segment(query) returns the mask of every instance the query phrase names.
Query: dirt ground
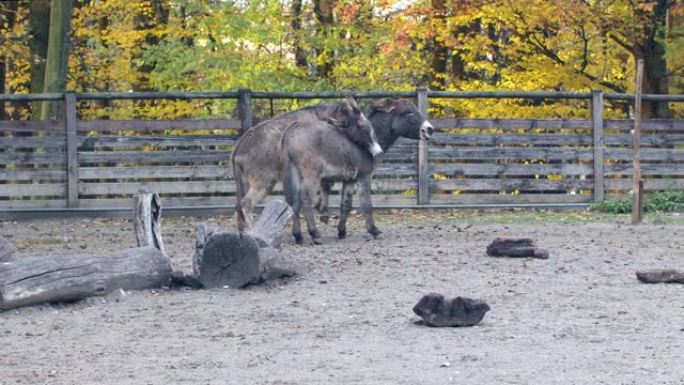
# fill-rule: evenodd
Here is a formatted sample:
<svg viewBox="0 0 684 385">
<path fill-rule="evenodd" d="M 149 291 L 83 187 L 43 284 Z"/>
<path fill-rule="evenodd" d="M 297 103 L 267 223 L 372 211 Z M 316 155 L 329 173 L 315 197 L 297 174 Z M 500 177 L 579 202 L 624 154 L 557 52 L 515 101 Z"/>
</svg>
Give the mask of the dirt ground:
<svg viewBox="0 0 684 385">
<path fill-rule="evenodd" d="M 361 218 L 351 218 L 350 238 L 338 242 L 333 226 L 322 226 L 324 246 L 295 246 L 289 239 L 283 250 L 286 257 L 302 266 L 304 273 L 298 277 L 241 290 L 227 289 L 200 290 L 180 289 L 117 293 L 69 304 L 35 306 L 0 313 L 0 384 L 513 384 L 684 384 L 684 285 L 643 285 L 634 278 L 637 268 L 684 268 L 684 221 L 657 219 L 638 227 L 627 225 L 627 217 L 593 217 L 582 214 L 508 213 L 432 213 L 396 212 L 376 214 L 384 236 L 374 241 L 361 231 Z M 19 256 L 99 253 L 135 245 L 130 219 L 63 219 L 0 223 L 0 235 L 15 243 Z M 483 299 L 493 308 L 478 326 L 463 328 L 431 328 L 414 324 L 417 319 L 411 309 L 422 295 L 430 292 Z M 233 229 L 232 217 L 167 217 L 163 223 L 164 239 L 175 268 L 188 270 L 194 245 L 194 225 L 201 220 Z M 485 247 L 495 237 L 530 237 L 552 254 L 548 260 L 491 258 L 484 255 Z"/>
</svg>

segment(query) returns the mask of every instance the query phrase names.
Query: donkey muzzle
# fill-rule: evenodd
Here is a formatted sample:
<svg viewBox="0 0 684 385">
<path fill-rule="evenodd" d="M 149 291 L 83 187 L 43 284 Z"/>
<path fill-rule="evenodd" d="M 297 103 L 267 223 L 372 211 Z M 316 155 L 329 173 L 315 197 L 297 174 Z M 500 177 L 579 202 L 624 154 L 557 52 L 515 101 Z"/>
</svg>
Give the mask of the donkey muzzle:
<svg viewBox="0 0 684 385">
<path fill-rule="evenodd" d="M 383 153 L 382 147 L 376 142 L 373 142 L 373 143 L 370 148 L 370 151 L 373 157 L 375 157 Z"/>
<path fill-rule="evenodd" d="M 420 139 L 427 140 L 429 139 L 434 131 L 434 128 L 431 123 L 427 120 L 425 120 L 421 126 L 420 129 Z"/>
</svg>

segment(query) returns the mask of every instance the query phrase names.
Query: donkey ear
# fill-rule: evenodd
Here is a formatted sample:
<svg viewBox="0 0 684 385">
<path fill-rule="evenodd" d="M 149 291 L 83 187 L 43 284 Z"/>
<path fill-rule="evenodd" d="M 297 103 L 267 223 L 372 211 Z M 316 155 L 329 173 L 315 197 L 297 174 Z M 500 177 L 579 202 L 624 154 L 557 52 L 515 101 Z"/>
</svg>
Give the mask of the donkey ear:
<svg viewBox="0 0 684 385">
<path fill-rule="evenodd" d="M 325 120 L 328 122 L 328 123 L 334 126 L 341 128 L 347 127 L 348 124 L 344 121 L 336 119 L 332 117 L 330 117 Z"/>
<path fill-rule="evenodd" d="M 347 103 L 354 111 L 359 110 L 359 108 L 356 99 L 351 95 L 349 95 L 345 97 L 345 100 Z"/>
<path fill-rule="evenodd" d="M 391 102 L 390 100 L 384 100 L 375 104 L 371 107 L 375 110 L 380 111 L 387 113 L 391 113 L 395 110 L 396 106 L 396 104 Z"/>
</svg>

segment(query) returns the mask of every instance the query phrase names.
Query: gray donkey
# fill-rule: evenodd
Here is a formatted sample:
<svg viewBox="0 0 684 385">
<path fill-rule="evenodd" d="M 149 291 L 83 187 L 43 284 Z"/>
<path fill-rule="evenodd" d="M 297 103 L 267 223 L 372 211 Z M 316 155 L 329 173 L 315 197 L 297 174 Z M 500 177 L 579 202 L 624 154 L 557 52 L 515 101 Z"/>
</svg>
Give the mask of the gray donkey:
<svg viewBox="0 0 684 385">
<path fill-rule="evenodd" d="M 351 209 L 351 202 L 355 183 L 361 183 L 361 208 L 365 218 L 367 230 L 375 236 L 381 234 L 374 222 L 370 197 L 370 184 L 374 169 L 373 157 L 382 152 L 374 153 L 368 150 L 378 146 L 372 127 L 360 126 L 354 131 L 342 131 L 323 121 L 315 122 L 297 122 L 288 127 L 282 137 L 282 148 L 284 164 L 284 175 L 283 184 L 286 201 L 294 210 L 292 232 L 297 244 L 303 242 L 300 225 L 300 212 L 303 211 L 309 233 L 315 244 L 320 244 L 320 234 L 316 228 L 313 213 L 314 201 L 320 208 L 323 191 L 335 182 L 343 182 L 340 226 L 346 225 L 346 218 Z M 345 231 L 342 226 L 339 231 Z"/>
<path fill-rule="evenodd" d="M 383 150 L 387 150 L 400 136 L 416 139 L 428 139 L 433 131 L 432 125 L 422 117 L 415 105 L 404 99 L 396 98 L 382 101 L 373 105 L 369 117 L 375 129 L 370 131 L 360 126 L 355 132 L 340 132 L 324 122 L 296 123 L 289 127 L 282 136 L 282 147 L 285 173 L 284 184 L 286 199 L 294 211 L 293 235 L 297 244 L 302 242 L 299 214 L 302 209 L 306 220 L 308 230 L 315 244 L 320 243 L 320 235 L 314 222 L 312 208 L 315 204 L 322 213 L 322 220 L 327 219 L 328 194 L 331 187 L 335 182 L 342 182 L 340 213 L 338 228 L 338 238 L 346 237 L 346 221 L 352 206 L 354 187 L 357 181 L 360 185 L 360 207 L 365 219 L 367 231 L 376 238 L 381 232 L 374 223 L 371 198 L 371 181 L 375 165 L 374 160 L 375 154 L 368 151 L 370 140 L 375 130 L 380 141 Z"/>
<path fill-rule="evenodd" d="M 399 98 L 392 98 L 379 101 L 372 105 L 368 114 L 368 118 L 371 122 L 380 144 L 384 152 L 387 152 L 400 136 L 401 137 L 412 139 L 429 139 L 434 130 L 433 126 L 423 117 L 415 105 L 407 99 Z M 315 207 L 320 211 L 320 220 L 326 224 L 329 218 L 328 207 L 328 196 L 334 182 L 324 181 L 322 183 L 322 189 L 320 199 L 318 199 Z M 346 235 L 346 231 L 340 231 L 337 236 L 343 239 Z"/>
<path fill-rule="evenodd" d="M 339 130 L 353 129 L 358 126 L 365 126 L 370 127 L 370 123 L 360 111 L 356 102 L 352 97 L 348 97 L 343 101 L 332 103 L 325 103 L 293 111 L 251 127 L 238 140 L 232 155 L 232 161 L 236 186 L 236 214 L 238 229 L 242 232 L 251 226 L 253 208 L 271 192 L 276 183 L 282 179 L 283 165 L 280 149 L 282 135 L 286 128 L 296 122 L 326 122 Z M 378 146 L 374 151 L 381 151 Z"/>
</svg>

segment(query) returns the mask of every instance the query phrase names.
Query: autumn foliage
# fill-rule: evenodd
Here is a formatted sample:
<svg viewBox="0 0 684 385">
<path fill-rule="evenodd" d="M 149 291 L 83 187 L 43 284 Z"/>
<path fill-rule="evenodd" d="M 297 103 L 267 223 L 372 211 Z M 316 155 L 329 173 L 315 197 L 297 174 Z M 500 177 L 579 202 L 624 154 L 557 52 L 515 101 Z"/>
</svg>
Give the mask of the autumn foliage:
<svg viewBox="0 0 684 385">
<path fill-rule="evenodd" d="M 645 93 L 679 93 L 683 92 L 684 44 L 684 6 L 675 1 L 591 0 L 359 0 L 264 0 L 242 1 L 206 0 L 74 0 L 66 88 L 77 91 L 218 91 L 245 88 L 268 91 L 357 90 L 411 90 L 420 85 L 439 90 L 535 90 L 632 92 L 636 58 L 646 59 Z M 36 58 L 32 48 L 37 38 L 29 25 L 30 1 L 0 3 L 0 84 L 6 94 L 30 92 L 31 70 Z M 571 104 L 479 100 L 454 102 L 436 101 L 433 113 L 470 116 L 563 116 L 586 115 L 586 107 L 580 111 Z M 223 114 L 235 107 L 228 102 L 171 103 L 123 102 L 83 109 L 84 116 L 131 117 L 179 117 Z M 664 118 L 681 112 L 681 107 L 662 103 L 645 106 L 645 113 Z M 7 111 L 16 118 L 28 115 L 28 106 L 16 106 Z M 615 114 L 625 113 L 625 106 L 614 106 Z"/>
</svg>

